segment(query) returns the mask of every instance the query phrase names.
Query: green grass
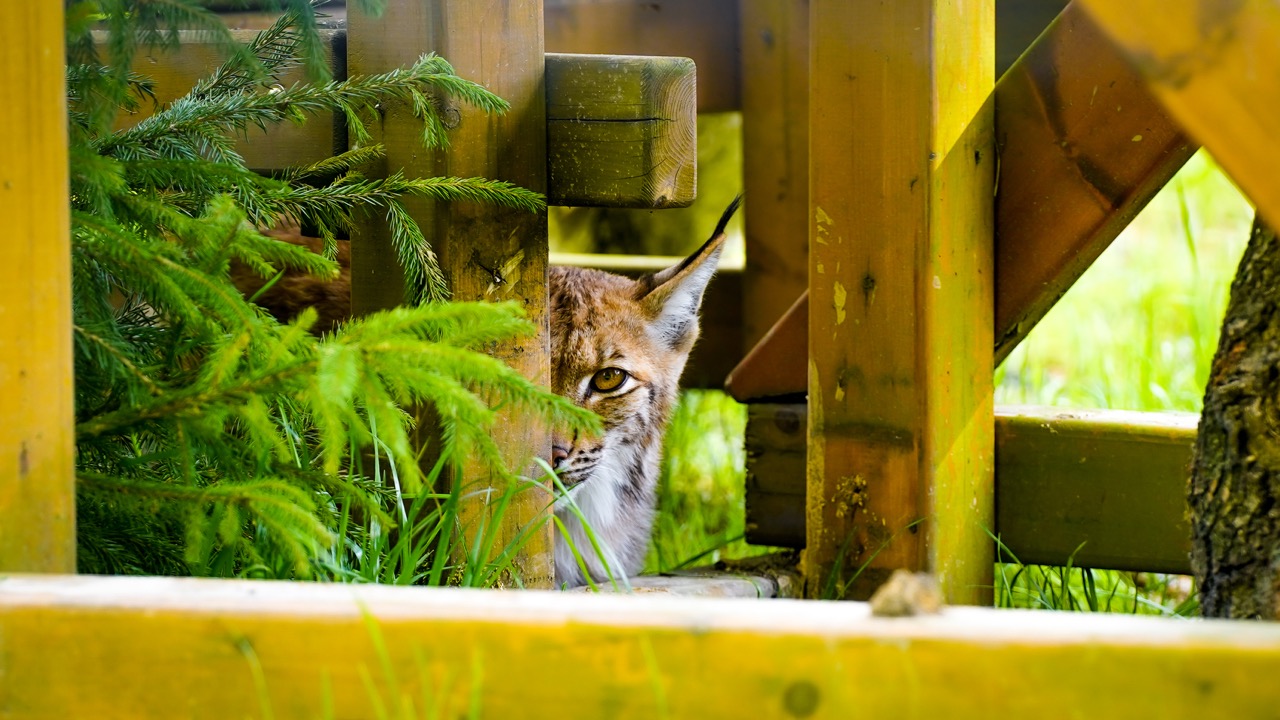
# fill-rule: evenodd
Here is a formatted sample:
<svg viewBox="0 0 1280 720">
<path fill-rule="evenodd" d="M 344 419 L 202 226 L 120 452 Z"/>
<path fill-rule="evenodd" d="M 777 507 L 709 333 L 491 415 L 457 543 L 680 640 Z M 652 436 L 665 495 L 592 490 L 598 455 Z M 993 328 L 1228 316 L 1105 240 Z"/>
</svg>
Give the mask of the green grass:
<svg viewBox="0 0 1280 720">
<path fill-rule="evenodd" d="M 1062 407 L 1199 412 L 1231 282 L 1248 237 L 1253 209 L 1204 152 L 1197 154 L 1051 311 L 995 373 L 997 404 L 1027 403 Z M 1073 568 L 1068 566 L 1054 568 L 1007 563 L 997 567 L 996 596 L 997 606 L 1123 612 L 1185 616 L 1199 613 L 1194 588 L 1187 577 Z"/>
<path fill-rule="evenodd" d="M 1206 154 L 1197 154 L 1051 311 L 995 373 L 996 403 L 1198 413 L 1232 277 L 1248 236 L 1253 210 Z M 744 409 L 719 392 L 687 392 L 668 433 L 658 524 L 647 570 L 670 569 L 694 557 L 701 564 L 756 551 L 742 542 L 743 450 Z M 1023 566 L 1011 561 L 997 566 L 995 594 L 998 606 L 1184 615 L 1198 611 L 1193 588 L 1182 577 L 1073 568 L 1065 557 L 1063 567 Z"/>
</svg>

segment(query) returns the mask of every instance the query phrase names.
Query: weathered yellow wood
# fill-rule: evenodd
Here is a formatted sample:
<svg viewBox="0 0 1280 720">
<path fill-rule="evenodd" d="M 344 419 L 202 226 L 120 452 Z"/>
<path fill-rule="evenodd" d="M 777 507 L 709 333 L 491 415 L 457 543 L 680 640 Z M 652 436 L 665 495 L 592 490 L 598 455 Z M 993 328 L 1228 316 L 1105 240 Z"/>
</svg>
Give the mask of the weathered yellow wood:
<svg viewBox="0 0 1280 720">
<path fill-rule="evenodd" d="M 743 298 L 746 350 L 754 346 L 808 285 L 809 61 L 809 0 L 744 0 L 741 5 L 742 77 L 749 79 L 742 86 L 744 189 L 749 201 L 743 209 L 747 264 Z"/>
<path fill-rule="evenodd" d="M 380 171 L 403 169 L 409 177 L 436 175 L 477 176 L 509 181 L 539 192 L 546 192 L 546 108 L 541 0 L 505 0 L 483 3 L 466 0 L 395 0 L 378 19 L 354 12 L 349 19 L 349 70 L 353 75 L 381 72 L 412 62 L 428 48 L 449 59 L 461 76 L 480 83 L 510 103 L 511 109 L 499 118 L 468 107 L 447 108 L 447 114 L 456 119 L 449 149 L 428 154 L 422 147 L 420 126 L 407 107 L 387 106 L 375 130 L 388 151 Z M 543 386 L 550 382 L 546 280 L 548 256 L 546 215 L 461 203 L 434 206 L 425 200 L 406 204 L 437 254 L 455 300 L 505 300 L 518 302 L 539 331 L 521 342 L 493 348 L 492 352 Z M 528 490 L 519 494 L 496 526 L 495 553 L 525 531 L 530 537 L 514 563 L 525 586 L 547 587 L 554 581 L 549 494 Z M 384 225 L 364 225 L 352 246 L 352 305 L 356 313 L 396 305 L 403 297 L 403 281 Z M 512 467 L 533 478 L 542 475 L 530 457 L 550 454 L 549 430 L 513 414 L 495 423 L 495 439 Z M 462 511 L 472 529 L 489 513 L 490 492 L 469 493 Z M 477 468 L 465 468 L 463 483 L 478 490 L 491 481 Z"/>
<path fill-rule="evenodd" d="M 993 559 L 986 529 L 992 527 L 992 239 L 994 3 L 988 0 L 903 0 L 891 3 L 849 3 L 842 0 L 813 0 L 811 20 L 811 168 L 807 547 L 803 562 L 808 592 L 816 595 L 866 562 L 874 568 L 926 568 L 936 573 L 950 602 L 975 603 L 988 598 Z"/>
<path fill-rule="evenodd" d="M 1018 406 L 996 406 L 995 417 L 997 515 L 992 530 L 1022 563 L 1181 573 L 1189 573 L 1190 528 L 1186 519 L 1185 488 L 1198 416 L 1184 413 L 1139 413 L 1120 411 L 1076 411 Z M 807 410 L 805 404 L 750 404 L 747 431 L 746 535 L 749 542 L 786 547 L 805 546 L 804 428 Z"/>
<path fill-rule="evenodd" d="M 1079 0 L 1084 7 L 1149 83 L 1153 92 L 1188 133 L 1206 147 L 1273 226 L 1280 224 L 1280 136 L 1280 27 L 1280 5 L 1273 0 L 1223 0 L 1212 2 L 1153 0 Z"/>
<path fill-rule="evenodd" d="M 236 140 L 235 149 L 252 169 L 267 171 L 312 163 L 331 156 L 347 146 L 345 122 L 336 122 L 332 111 L 314 115 L 304 124 L 285 123 L 273 126 L 264 132 L 254 127 Z M 132 70 L 153 79 L 156 100 L 160 103 L 168 103 L 186 94 L 197 81 L 206 77 L 225 60 L 220 47 L 207 41 L 207 37 L 197 32 L 180 31 L 181 45 L 174 49 L 146 48 L 137 54 Z M 331 65 L 342 53 L 345 31 L 320 30 L 324 50 Z M 145 104 L 136 115 L 121 114 L 117 117 L 116 130 L 131 127 L 151 113 L 151 104 Z M 305 71 L 296 67 L 281 79 L 284 86 L 305 80 Z M 247 43 L 257 36 L 257 30 L 232 30 L 235 41 Z"/>
<path fill-rule="evenodd" d="M 0 87 L 7 89 L 0 105 L 0 135 L 7 145 L 0 153 L 0 214 L 5 224 L 5 260 L 0 265 L 0 571 L 75 572 L 75 524 L 71 278 L 65 92 L 63 4 L 54 2 L 0 3 Z"/>
<path fill-rule="evenodd" d="M 949 718 L 1027 717 L 1081 710 L 1116 717 L 1269 717 L 1280 703 L 1280 686 L 1266 680 L 1280 674 L 1280 628 L 1273 624 L 1181 621 L 1133 616 L 958 608 L 925 618 L 871 618 L 866 604 L 608 596 L 151 578 L 11 578 L 0 580 L 0 704 L 9 718 L 318 718 L 412 717 L 553 718 Z"/>
<path fill-rule="evenodd" d="M 696 197 L 696 79 L 694 62 L 688 58 L 609 55 L 547 54 L 546 59 L 549 202 L 560 205 L 661 208 L 689 206 Z"/>
</svg>

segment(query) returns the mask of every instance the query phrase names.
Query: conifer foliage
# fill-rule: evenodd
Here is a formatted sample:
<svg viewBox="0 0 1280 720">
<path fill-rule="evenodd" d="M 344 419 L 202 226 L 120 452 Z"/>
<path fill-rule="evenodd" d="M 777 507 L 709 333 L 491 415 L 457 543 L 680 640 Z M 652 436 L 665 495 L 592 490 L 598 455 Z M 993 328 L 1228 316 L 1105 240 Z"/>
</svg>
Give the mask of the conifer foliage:
<svg viewBox="0 0 1280 720">
<path fill-rule="evenodd" d="M 488 430 L 498 405 L 538 414 L 548 422 L 590 429 L 597 420 L 478 350 L 532 330 L 515 306 L 446 302 L 447 290 L 429 245 L 400 202 L 406 195 L 541 210 L 542 196 L 502 182 L 454 178 L 362 177 L 357 168 L 383 153 L 364 128 L 377 103 L 402 100 L 422 119 L 424 145 L 439 146 L 448 141 L 436 109 L 443 95 L 500 114 L 507 104 L 432 55 L 392 73 L 334 81 L 326 76 L 313 1 L 281 0 L 282 19 L 247 46 L 237 45 L 218 18 L 194 0 L 101 0 L 69 3 L 67 85 L 70 142 L 80 570 L 84 572 L 235 575 L 305 577 L 373 532 L 408 516 L 396 505 L 423 485 L 408 406 L 432 405 L 440 419 L 444 459 L 466 453 L 505 473 Z M 387 221 L 412 289 L 404 307 L 351 322 L 320 340 L 309 332 L 314 313 L 282 325 L 243 297 L 228 279 L 231 261 L 242 263 L 269 279 L 286 268 L 335 276 L 335 261 L 259 233 L 282 219 L 317 228 L 330 247 L 358 213 L 373 213 Z M 274 179 L 251 173 L 233 147 L 237 135 L 330 110 L 344 114 L 356 149 Z M 112 130 L 118 113 L 152 110 L 151 82 L 129 69 L 140 47 L 177 44 L 180 27 L 220 44 L 227 60 L 185 95 L 128 129 Z M 395 488 L 358 471 L 371 463 L 394 470 Z M 302 65 L 317 80 L 283 87 L 283 73 Z M 364 0 L 351 10 L 378 11 L 373 0 Z"/>
</svg>

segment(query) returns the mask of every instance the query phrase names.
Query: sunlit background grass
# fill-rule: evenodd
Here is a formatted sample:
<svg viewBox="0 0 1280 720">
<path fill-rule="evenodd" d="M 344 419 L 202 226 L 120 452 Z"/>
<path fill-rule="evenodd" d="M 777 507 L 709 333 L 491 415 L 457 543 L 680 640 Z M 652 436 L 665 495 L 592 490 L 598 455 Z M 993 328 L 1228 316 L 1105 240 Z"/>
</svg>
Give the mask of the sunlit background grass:
<svg viewBox="0 0 1280 720">
<path fill-rule="evenodd" d="M 1064 407 L 1199 412 L 1231 280 L 1248 236 L 1253 209 L 1204 152 L 1197 154 L 1051 311 L 996 372 L 996 404 L 1032 404 Z M 743 522 L 745 408 L 716 391 L 691 391 L 686 394 L 669 431 L 658 522 L 648 570 L 664 570 L 748 554 L 752 548 L 741 541 Z M 1022 566 L 1010 563 L 998 567 L 995 593 L 998 606 L 1187 615 L 1197 610 L 1189 579 L 1155 574 Z"/>
</svg>

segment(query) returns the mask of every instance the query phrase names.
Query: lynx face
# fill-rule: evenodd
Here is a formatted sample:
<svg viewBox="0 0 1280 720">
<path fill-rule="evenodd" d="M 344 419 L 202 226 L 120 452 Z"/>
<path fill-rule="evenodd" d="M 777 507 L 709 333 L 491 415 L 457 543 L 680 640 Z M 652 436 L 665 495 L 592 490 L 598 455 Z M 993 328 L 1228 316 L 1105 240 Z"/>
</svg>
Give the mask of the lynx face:
<svg viewBox="0 0 1280 720">
<path fill-rule="evenodd" d="M 705 288 L 712 275 L 725 238 L 724 227 L 739 204 L 736 199 L 724 213 L 711 239 L 693 255 L 672 268 L 635 280 L 596 270 L 565 267 L 551 268 L 549 280 L 553 390 L 602 416 L 605 433 L 597 437 L 555 436 L 551 463 L 570 492 L 555 511 L 596 581 L 635 574 L 642 568 L 653 522 L 663 434 L 677 398 L 678 381 L 698 334 L 698 313 Z M 557 536 L 556 551 L 557 583 L 580 585 L 586 580 L 567 542 Z M 595 553 L 580 520 L 569 510 L 569 500 L 576 503 L 602 546 L 605 563 Z"/>
</svg>

